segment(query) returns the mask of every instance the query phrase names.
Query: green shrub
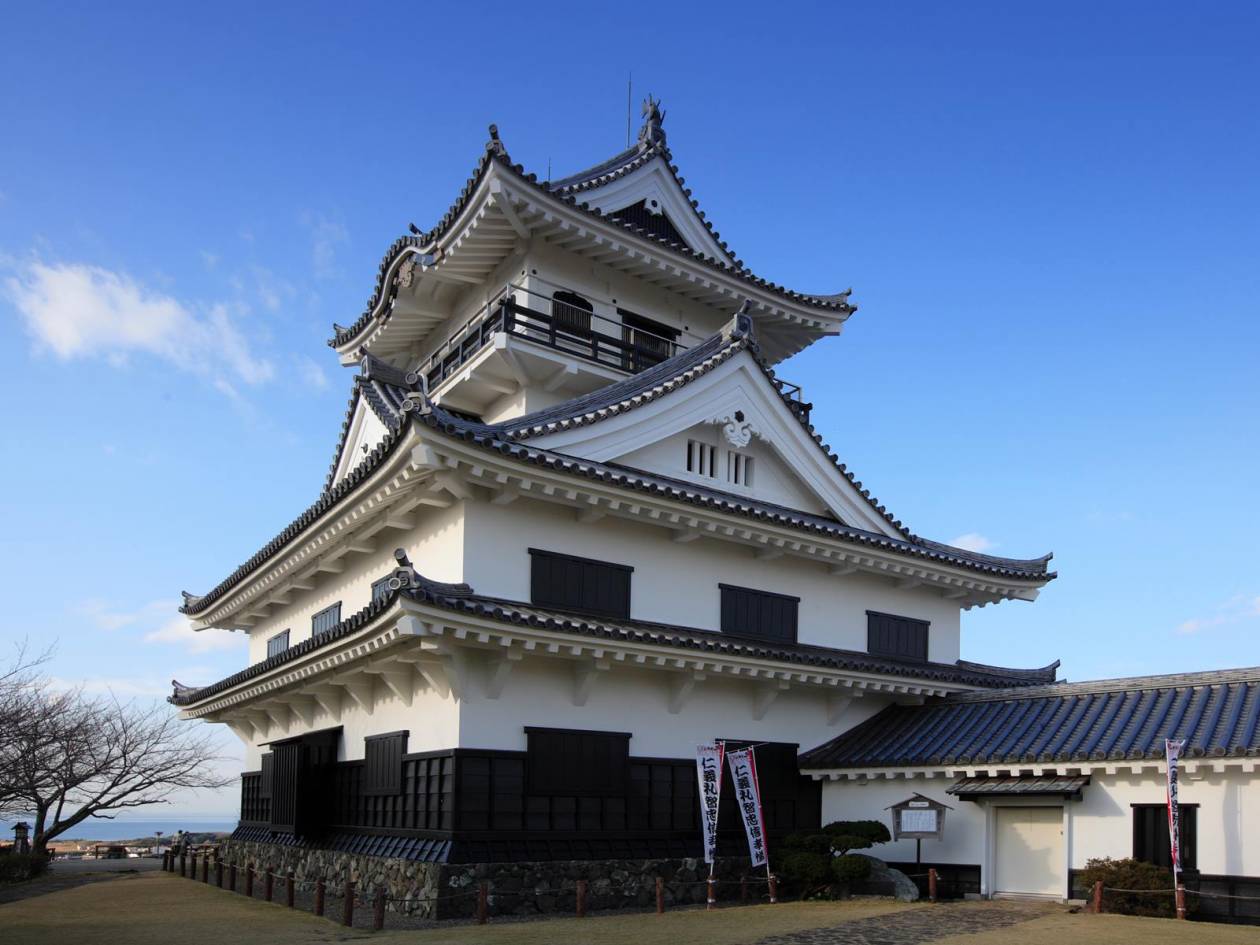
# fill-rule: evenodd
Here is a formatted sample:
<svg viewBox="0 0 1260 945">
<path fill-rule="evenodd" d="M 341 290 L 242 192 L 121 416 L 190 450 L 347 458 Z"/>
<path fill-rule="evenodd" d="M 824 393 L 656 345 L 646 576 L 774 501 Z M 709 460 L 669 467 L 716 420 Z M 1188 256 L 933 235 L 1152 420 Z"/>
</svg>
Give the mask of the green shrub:
<svg viewBox="0 0 1260 945">
<path fill-rule="evenodd" d="M 1175 898 L 1173 894 L 1173 878 L 1170 870 L 1131 858 L 1123 859 L 1100 858 L 1088 860 L 1085 868 L 1079 875 L 1079 884 L 1091 893 L 1095 883 L 1100 881 L 1104 884 L 1103 911 L 1138 916 L 1175 917 Z M 1152 890 L 1150 895 L 1110 892 L 1109 889 Z M 1187 896 L 1187 910 L 1194 911 L 1196 896 Z"/>
<path fill-rule="evenodd" d="M 807 896 L 830 883 L 833 878 L 829 867 L 831 856 L 818 853 L 798 850 L 784 855 L 776 871 L 790 893 L 800 896 Z"/>
<path fill-rule="evenodd" d="M 0 855 L 0 884 L 22 882 L 43 874 L 48 869 L 48 860 L 45 856 L 32 853 L 23 854 L 7 853 Z"/>
<path fill-rule="evenodd" d="M 880 821 L 867 820 L 865 821 L 841 821 L 830 823 L 823 828 L 824 834 L 829 837 L 833 852 L 842 855 L 856 849 L 866 849 L 876 844 L 888 842 L 891 838 L 887 827 Z"/>
<path fill-rule="evenodd" d="M 831 872 L 836 882 L 842 886 L 847 887 L 853 883 L 865 880 L 870 874 L 872 867 L 871 860 L 865 856 L 848 854 L 835 857 L 831 860 L 830 865 Z"/>
</svg>

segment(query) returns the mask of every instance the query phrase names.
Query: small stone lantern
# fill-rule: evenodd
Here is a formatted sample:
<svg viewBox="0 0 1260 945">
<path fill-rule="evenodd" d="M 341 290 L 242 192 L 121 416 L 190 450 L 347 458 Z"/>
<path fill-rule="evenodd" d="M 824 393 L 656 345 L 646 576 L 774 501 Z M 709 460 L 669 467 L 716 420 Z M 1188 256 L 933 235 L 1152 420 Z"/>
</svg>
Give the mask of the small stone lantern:
<svg viewBox="0 0 1260 945">
<path fill-rule="evenodd" d="M 25 822 L 18 822 L 13 826 L 14 834 L 14 852 L 18 854 L 25 854 L 30 852 L 29 831 L 29 824 Z"/>
</svg>

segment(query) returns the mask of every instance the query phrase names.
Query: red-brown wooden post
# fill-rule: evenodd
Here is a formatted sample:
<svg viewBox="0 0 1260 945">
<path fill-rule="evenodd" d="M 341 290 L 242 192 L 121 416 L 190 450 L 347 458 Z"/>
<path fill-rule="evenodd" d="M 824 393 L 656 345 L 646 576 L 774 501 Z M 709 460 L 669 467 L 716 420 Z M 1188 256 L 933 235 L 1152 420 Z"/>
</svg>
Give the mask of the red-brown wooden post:
<svg viewBox="0 0 1260 945">
<path fill-rule="evenodd" d="M 1175 897 L 1176 917 L 1180 920 L 1185 920 L 1187 916 L 1185 892 L 1185 886 L 1179 882 L 1175 888 Z"/>
<path fill-rule="evenodd" d="M 202 855 L 201 862 L 201 881 L 205 884 L 209 884 L 209 868 L 210 854 L 207 852 Z"/>
<path fill-rule="evenodd" d="M 349 927 L 353 925 L 354 894 L 354 882 L 350 880 L 346 880 L 344 887 L 343 925 Z"/>
<path fill-rule="evenodd" d="M 314 910 L 314 914 L 321 917 L 324 915 L 325 907 L 325 881 L 321 876 L 316 882 L 315 891 Z"/>
<path fill-rule="evenodd" d="M 741 877 L 740 888 L 740 898 L 741 904 L 747 905 L 749 894 L 747 875 Z"/>
<path fill-rule="evenodd" d="M 252 862 L 246 864 L 245 896 L 252 898 L 254 894 L 254 870 Z"/>
<path fill-rule="evenodd" d="M 707 880 L 707 889 L 706 910 L 712 910 L 716 908 L 716 881 L 711 875 Z"/>
<path fill-rule="evenodd" d="M 386 898 L 385 892 L 383 887 L 378 887 L 373 904 L 373 931 L 383 931 L 385 914 Z"/>
<path fill-rule="evenodd" d="M 768 874 L 768 882 L 769 902 L 773 904 L 777 903 L 777 877 L 772 874 Z"/>
<path fill-rule="evenodd" d="M 1093 887 L 1092 896 L 1092 911 L 1096 914 L 1102 913 L 1103 909 L 1103 881 L 1096 881 Z"/>
<path fill-rule="evenodd" d="M 488 886 L 487 882 L 483 881 L 479 883 L 477 905 L 477 918 L 478 924 L 484 925 L 487 921 L 488 913 Z"/>
<path fill-rule="evenodd" d="M 222 859 L 216 856 L 215 863 L 216 884 L 218 888 L 222 889 L 224 886 L 224 867 Z"/>
<path fill-rule="evenodd" d="M 235 893 L 237 890 L 237 864 L 234 862 L 229 865 L 229 890 Z"/>
<path fill-rule="evenodd" d="M 294 908 L 295 890 L 295 875 L 293 870 L 289 870 L 286 877 L 286 905 L 290 908 Z"/>
<path fill-rule="evenodd" d="M 664 886 L 664 882 L 663 878 L 658 876 L 655 881 L 656 905 L 656 913 L 660 915 L 664 914 L 665 909 Z"/>
<path fill-rule="evenodd" d="M 588 881 L 584 879 L 579 879 L 576 884 L 576 914 L 578 918 L 584 918 L 586 913 Z"/>
<path fill-rule="evenodd" d="M 181 849 L 180 858 L 180 873 L 181 877 L 186 877 L 187 873 L 186 862 L 186 855 Z"/>
<path fill-rule="evenodd" d="M 264 886 L 264 896 L 266 902 L 273 902 L 274 880 L 274 873 L 268 868 L 265 873 Z"/>
<path fill-rule="evenodd" d="M 936 903 L 938 896 L 938 890 L 937 886 L 938 878 L 936 868 L 929 868 L 928 873 L 928 882 L 929 900 Z"/>
</svg>

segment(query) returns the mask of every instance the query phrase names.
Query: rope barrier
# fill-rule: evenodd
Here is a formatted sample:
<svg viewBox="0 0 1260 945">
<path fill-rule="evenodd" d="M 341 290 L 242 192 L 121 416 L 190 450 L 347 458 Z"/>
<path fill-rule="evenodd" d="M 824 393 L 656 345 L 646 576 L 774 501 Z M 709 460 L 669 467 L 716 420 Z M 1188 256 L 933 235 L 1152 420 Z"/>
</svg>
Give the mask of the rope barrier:
<svg viewBox="0 0 1260 945">
<path fill-rule="evenodd" d="M 1108 887 L 1103 887 L 1104 892 L 1134 895 L 1175 895 L 1175 889 L 1127 889 Z M 1185 894 L 1197 896 L 1204 898 L 1223 899 L 1260 902 L 1260 897 L 1243 896 L 1206 892 L 1188 888 L 1184 888 Z"/>
</svg>

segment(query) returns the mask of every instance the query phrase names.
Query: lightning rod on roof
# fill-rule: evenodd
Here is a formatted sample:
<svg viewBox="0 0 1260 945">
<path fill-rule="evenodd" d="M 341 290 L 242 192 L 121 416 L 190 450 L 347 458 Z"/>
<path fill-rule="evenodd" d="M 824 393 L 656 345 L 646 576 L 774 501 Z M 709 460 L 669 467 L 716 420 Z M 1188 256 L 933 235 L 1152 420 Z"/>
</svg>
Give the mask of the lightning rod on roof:
<svg viewBox="0 0 1260 945">
<path fill-rule="evenodd" d="M 632 72 L 628 72 L 627 101 L 626 143 L 626 147 L 629 148 L 631 139 L 632 115 Z"/>
</svg>

